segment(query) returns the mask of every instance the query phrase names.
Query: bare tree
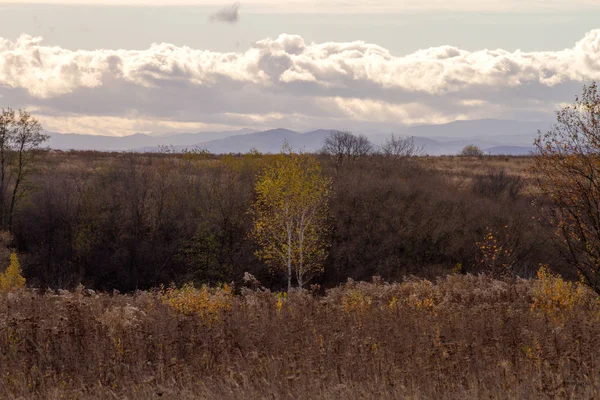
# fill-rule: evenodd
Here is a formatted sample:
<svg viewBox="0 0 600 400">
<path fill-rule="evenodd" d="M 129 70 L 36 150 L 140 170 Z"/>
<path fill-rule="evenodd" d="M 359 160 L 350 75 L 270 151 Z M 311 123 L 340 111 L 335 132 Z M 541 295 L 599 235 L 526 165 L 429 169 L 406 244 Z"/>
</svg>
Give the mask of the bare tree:
<svg viewBox="0 0 600 400">
<path fill-rule="evenodd" d="M 335 165 L 338 167 L 346 161 L 348 160 L 352 160 L 372 154 L 374 149 L 372 144 L 365 135 L 356 135 L 347 131 L 332 131 L 325 140 L 322 150 L 323 153 L 331 156 L 334 160 Z"/>
<path fill-rule="evenodd" d="M 0 110 L 0 221 L 3 229 L 11 229 L 15 207 L 19 199 L 25 195 L 26 191 L 23 185 L 30 171 L 37 152 L 49 136 L 42 134 L 41 124 L 25 110 L 19 110 L 18 113 L 9 108 Z"/>
<path fill-rule="evenodd" d="M 535 142 L 537 152 L 532 170 L 537 178 L 539 191 L 546 196 L 539 201 L 549 220 L 556 227 L 562 242 L 560 248 L 567 259 L 585 279 L 586 283 L 600 294 L 600 90 L 595 82 L 588 86 L 584 86 L 582 97 L 577 97 L 574 103 L 557 112 L 557 123 L 546 133 L 540 133 Z M 544 206 L 547 199 L 551 200 L 552 206 Z"/>
<path fill-rule="evenodd" d="M 392 133 L 386 141 L 381 147 L 381 152 L 384 156 L 396 158 L 403 158 L 423 155 L 424 151 L 424 147 L 415 145 L 415 137 L 400 137 Z"/>
</svg>

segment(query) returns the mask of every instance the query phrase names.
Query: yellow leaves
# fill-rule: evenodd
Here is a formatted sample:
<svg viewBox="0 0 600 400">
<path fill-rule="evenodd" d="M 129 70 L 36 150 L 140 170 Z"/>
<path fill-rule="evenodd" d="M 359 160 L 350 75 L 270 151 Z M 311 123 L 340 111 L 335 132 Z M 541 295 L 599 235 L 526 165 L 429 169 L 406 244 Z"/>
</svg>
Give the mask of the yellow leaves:
<svg viewBox="0 0 600 400">
<path fill-rule="evenodd" d="M 495 276 L 499 276 L 509 273 L 512 266 L 512 251 L 509 246 L 510 241 L 510 237 L 508 233 L 508 227 L 507 225 L 503 227 L 506 231 L 503 237 L 494 233 L 490 227 L 486 227 L 486 233 L 482 241 L 476 243 L 476 244 L 480 251 L 479 267 Z"/>
<path fill-rule="evenodd" d="M 199 315 L 205 322 L 214 322 L 221 318 L 224 312 L 231 310 L 233 302 L 233 296 L 232 289 L 229 285 L 225 284 L 220 288 L 211 288 L 205 285 L 198 289 L 194 287 L 191 283 L 186 283 L 181 289 L 177 289 L 174 285 L 162 290 L 160 294 L 161 300 L 177 312 L 186 315 L 190 315 L 194 314 Z"/>
<path fill-rule="evenodd" d="M 558 275 L 552 274 L 547 266 L 541 266 L 537 273 L 537 279 L 534 283 L 533 294 L 533 301 L 531 305 L 531 311 L 537 310 L 547 312 L 552 314 L 571 310 L 577 305 L 583 304 L 589 298 L 586 290 L 582 282 L 573 283 L 565 281 Z"/>
<path fill-rule="evenodd" d="M 255 185 L 256 199 L 251 210 L 254 220 L 251 235 L 261 247 L 256 255 L 272 268 L 286 271 L 289 279 L 294 271 L 300 287 L 306 281 L 305 277 L 309 277 L 321 271 L 327 245 L 321 239 L 328 227 L 326 223 L 328 198 L 331 184 L 330 180 L 322 175 L 320 166 L 313 157 L 305 154 L 295 154 L 289 147 L 284 147 L 284 154 L 276 155 L 264 168 Z"/>
<path fill-rule="evenodd" d="M 377 343 L 373 343 L 371 346 L 371 348 L 374 354 L 378 354 L 377 353 L 379 350 L 379 345 Z"/>
<path fill-rule="evenodd" d="M 0 274 L 0 290 L 3 292 L 9 292 L 24 288 L 25 287 L 26 279 L 22 276 L 22 272 L 18 258 L 16 252 L 13 252 L 10 257 L 10 264 L 5 273 Z"/>
<path fill-rule="evenodd" d="M 409 300 L 408 304 L 418 310 L 425 311 L 432 314 L 433 315 L 437 315 L 437 314 L 435 310 L 436 303 L 435 305 L 435 300 L 432 298 L 418 299 L 410 297 Z"/>
<path fill-rule="evenodd" d="M 368 311 L 370 308 L 372 301 L 371 297 L 367 296 L 361 291 L 357 289 L 349 289 L 345 291 L 342 300 L 342 304 L 345 312 L 356 312 L 360 313 Z"/>
<path fill-rule="evenodd" d="M 277 293 L 276 309 L 278 313 L 280 313 L 285 303 L 287 302 L 288 298 L 287 293 Z"/>
</svg>

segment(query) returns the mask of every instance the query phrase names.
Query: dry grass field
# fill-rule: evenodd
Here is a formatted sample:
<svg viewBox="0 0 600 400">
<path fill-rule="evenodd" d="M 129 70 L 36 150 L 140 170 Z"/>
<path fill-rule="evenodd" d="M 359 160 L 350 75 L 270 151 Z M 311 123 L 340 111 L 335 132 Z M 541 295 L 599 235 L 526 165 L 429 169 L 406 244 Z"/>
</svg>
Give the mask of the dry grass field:
<svg viewBox="0 0 600 400">
<path fill-rule="evenodd" d="M 536 280 L 495 280 L 482 275 L 451 275 L 433 282 L 416 278 L 389 285 L 376 278 L 372 283 L 350 282 L 319 295 L 306 291 L 284 294 L 256 288 L 234 291 L 228 285 L 212 289 L 174 288 L 123 295 L 98 294 L 85 290 L 42 294 L 27 290 L 0 295 L 0 397 L 4 399 L 216 399 L 260 398 L 269 399 L 407 398 L 414 399 L 549 398 L 591 399 L 600 397 L 600 307 L 599 298 L 580 285 L 570 283 L 542 270 Z"/>
<path fill-rule="evenodd" d="M 494 156 L 472 157 L 450 156 L 440 156 L 436 157 L 421 157 L 419 160 L 424 168 L 443 174 L 451 178 L 454 182 L 467 188 L 472 184 L 474 177 L 487 175 L 492 171 L 504 171 L 505 175 L 516 176 L 522 179 L 527 189 L 533 189 L 533 181 L 534 177 L 530 170 L 533 164 L 532 157 L 526 156 Z"/>
</svg>

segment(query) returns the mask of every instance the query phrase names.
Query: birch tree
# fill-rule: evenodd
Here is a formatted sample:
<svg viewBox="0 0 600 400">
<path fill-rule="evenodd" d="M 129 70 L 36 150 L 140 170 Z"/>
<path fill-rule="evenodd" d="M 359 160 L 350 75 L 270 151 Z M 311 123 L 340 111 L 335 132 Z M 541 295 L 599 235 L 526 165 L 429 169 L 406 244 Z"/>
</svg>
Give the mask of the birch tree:
<svg viewBox="0 0 600 400">
<path fill-rule="evenodd" d="M 287 278 L 288 290 L 292 289 L 292 280 L 295 279 L 300 289 L 313 277 L 323 271 L 323 262 L 326 256 L 326 244 L 323 238 L 328 229 L 327 220 L 328 199 L 331 183 L 329 179 L 323 176 L 320 166 L 313 157 L 303 154 L 295 154 L 286 145 L 283 154 L 277 156 L 273 162 L 266 166 L 258 178 L 255 188 L 256 200 L 252 208 L 254 219 L 252 235 L 261 247 L 255 254 L 275 270 L 283 270 Z"/>
</svg>

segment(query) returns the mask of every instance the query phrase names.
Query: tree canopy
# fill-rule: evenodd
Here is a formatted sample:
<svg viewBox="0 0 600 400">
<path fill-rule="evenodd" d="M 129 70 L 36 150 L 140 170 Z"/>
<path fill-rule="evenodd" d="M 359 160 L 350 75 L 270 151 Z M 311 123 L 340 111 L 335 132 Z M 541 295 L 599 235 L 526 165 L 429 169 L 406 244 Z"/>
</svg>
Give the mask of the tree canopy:
<svg viewBox="0 0 600 400">
<path fill-rule="evenodd" d="M 323 237 L 327 230 L 327 201 L 329 196 L 331 183 L 329 179 L 323 176 L 320 166 L 314 158 L 308 155 L 295 153 L 286 146 L 283 153 L 275 158 L 273 162 L 266 166 L 260 175 L 255 185 L 256 197 L 252 210 L 254 218 L 252 233 L 260 247 L 256 255 L 274 269 L 285 271 L 289 290 L 292 286 L 292 278 L 295 277 L 298 287 L 302 287 L 315 275 L 322 271 L 327 247 Z"/>
</svg>

